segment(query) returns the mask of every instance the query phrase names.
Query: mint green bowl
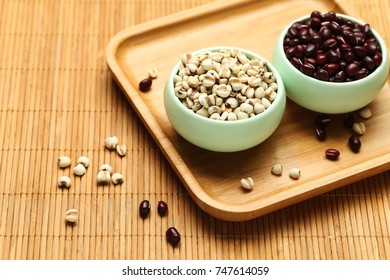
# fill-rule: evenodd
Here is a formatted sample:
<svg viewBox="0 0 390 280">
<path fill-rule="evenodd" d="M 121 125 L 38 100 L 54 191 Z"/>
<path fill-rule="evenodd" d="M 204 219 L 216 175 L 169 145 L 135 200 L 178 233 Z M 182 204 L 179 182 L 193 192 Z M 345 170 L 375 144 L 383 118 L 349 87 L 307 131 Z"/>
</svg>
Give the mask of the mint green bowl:
<svg viewBox="0 0 390 280">
<path fill-rule="evenodd" d="M 256 57 L 266 62 L 268 69 L 275 74 L 278 87 L 277 96 L 269 108 L 262 113 L 254 117 L 242 120 L 232 121 L 223 121 L 210 119 L 206 117 L 201 116 L 186 108 L 175 95 L 174 90 L 174 76 L 178 73 L 180 60 L 172 69 L 167 80 L 164 93 L 164 104 L 167 115 L 174 129 L 184 138 L 193 144 L 200 147 L 211 151 L 222 152 L 234 152 L 244 150 L 258 145 L 272 135 L 279 125 L 284 114 L 286 103 L 286 98 L 285 89 L 281 77 L 274 66 L 267 60 L 255 53 L 241 48 L 229 47 L 220 46 L 222 47 L 213 47 L 199 50 L 193 53 L 208 51 L 217 51 L 223 49 L 239 49 L 250 58 Z"/>
<path fill-rule="evenodd" d="M 389 73 L 389 65 L 388 50 L 384 41 L 378 33 L 372 28 L 372 32 L 381 47 L 383 59 L 381 64 L 373 73 L 362 79 L 354 81 L 340 83 L 321 81 L 304 74 L 297 69 L 290 63 L 285 54 L 283 48 L 283 41 L 288 29 L 293 22 L 306 20 L 310 16 L 305 16 L 295 20 L 286 26 L 286 28 L 282 31 L 274 48 L 272 61 L 282 77 L 286 90 L 287 97 L 303 107 L 316 112 L 334 114 L 351 112 L 359 109 L 367 105 L 375 99 L 385 84 Z M 349 16 L 341 14 L 336 14 L 357 23 L 364 25 L 365 23 Z"/>
</svg>

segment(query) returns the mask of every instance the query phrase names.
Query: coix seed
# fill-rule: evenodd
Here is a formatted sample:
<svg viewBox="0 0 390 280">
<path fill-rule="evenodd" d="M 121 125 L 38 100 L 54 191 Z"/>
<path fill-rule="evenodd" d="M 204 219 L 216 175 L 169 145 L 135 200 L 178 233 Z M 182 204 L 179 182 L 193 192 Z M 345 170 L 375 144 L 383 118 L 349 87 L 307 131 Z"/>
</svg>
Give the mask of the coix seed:
<svg viewBox="0 0 390 280">
<path fill-rule="evenodd" d="M 82 164 L 86 169 L 89 166 L 90 162 L 89 158 L 85 156 L 80 156 L 82 157 L 79 157 L 76 163 L 78 164 Z"/>
<path fill-rule="evenodd" d="M 71 179 L 67 176 L 61 176 L 58 180 L 58 186 L 62 188 L 69 188 L 71 185 Z"/>
<path fill-rule="evenodd" d="M 291 178 L 296 180 L 300 178 L 301 172 L 299 168 L 292 168 L 289 173 L 289 175 Z"/>
<path fill-rule="evenodd" d="M 84 165 L 80 163 L 78 163 L 74 168 L 73 170 L 75 175 L 80 176 L 84 175 L 86 171 L 86 169 Z"/>
<path fill-rule="evenodd" d="M 162 201 L 158 201 L 157 208 L 158 212 L 161 217 L 165 216 L 168 210 L 168 206 L 166 202 Z"/>
<path fill-rule="evenodd" d="M 177 246 L 181 239 L 180 234 L 178 231 L 175 227 L 169 227 L 166 231 L 166 239 L 173 247 Z"/>
<path fill-rule="evenodd" d="M 112 176 L 112 181 L 114 185 L 121 184 L 124 182 L 124 178 L 122 174 L 118 173 L 114 173 Z"/>
<path fill-rule="evenodd" d="M 240 183 L 241 183 L 242 188 L 246 189 L 247 190 L 251 190 L 254 186 L 254 180 L 250 177 L 246 178 L 245 180 L 245 178 L 241 179 Z"/>
<path fill-rule="evenodd" d="M 350 148 L 353 152 L 358 153 L 361 147 L 361 142 L 359 136 L 355 135 L 353 135 L 349 138 L 348 143 Z"/>
<path fill-rule="evenodd" d="M 279 163 L 278 163 L 274 165 L 271 170 L 271 173 L 278 176 L 282 175 L 283 169 L 282 165 Z"/>
<path fill-rule="evenodd" d="M 70 166 L 71 164 L 71 159 L 69 157 L 65 156 L 60 156 L 58 159 L 58 166 L 61 168 L 65 168 Z"/>
<path fill-rule="evenodd" d="M 363 109 L 359 111 L 359 114 L 362 118 L 367 119 L 371 117 L 372 116 L 372 112 L 371 112 L 370 108 L 366 107 L 364 108 Z"/>
<path fill-rule="evenodd" d="M 78 218 L 78 211 L 75 209 L 70 209 L 66 211 L 65 216 L 66 221 L 70 223 L 74 223 L 77 222 Z"/>
<path fill-rule="evenodd" d="M 353 130 L 356 134 L 361 135 L 365 134 L 366 130 L 366 128 L 363 122 L 357 122 L 359 123 L 354 123 L 352 127 Z"/>
<path fill-rule="evenodd" d="M 108 171 L 110 175 L 111 174 L 112 174 L 113 169 L 112 168 L 109 164 L 104 164 L 99 167 L 99 171 Z"/>
<path fill-rule="evenodd" d="M 139 213 L 141 217 L 141 218 L 145 219 L 148 215 L 150 211 L 150 202 L 148 200 L 144 200 L 140 203 L 139 208 Z"/>
<path fill-rule="evenodd" d="M 336 160 L 339 158 L 340 152 L 337 150 L 332 148 L 325 150 L 325 154 L 327 159 L 335 161 Z"/>
<path fill-rule="evenodd" d="M 109 171 L 106 171 L 102 170 L 104 171 L 99 171 L 97 175 L 97 183 L 100 185 L 108 185 L 110 181 L 110 175 Z"/>
<path fill-rule="evenodd" d="M 110 150 L 115 150 L 117 145 L 118 145 L 119 141 L 118 142 L 118 137 L 116 136 L 113 136 L 105 138 L 104 143 L 105 143 L 105 147 Z"/>
</svg>

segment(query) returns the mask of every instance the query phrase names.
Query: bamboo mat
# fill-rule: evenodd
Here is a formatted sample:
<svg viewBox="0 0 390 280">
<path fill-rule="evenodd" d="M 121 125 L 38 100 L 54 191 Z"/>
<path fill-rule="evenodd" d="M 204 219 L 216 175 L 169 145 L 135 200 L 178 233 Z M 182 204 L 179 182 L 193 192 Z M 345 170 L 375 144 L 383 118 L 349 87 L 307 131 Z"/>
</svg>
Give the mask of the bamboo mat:
<svg viewBox="0 0 390 280">
<path fill-rule="evenodd" d="M 0 0 L 0 254 L 0 259 L 271 259 L 390 259 L 390 172 L 386 172 L 247 222 L 236 223 L 222 221 L 208 215 L 197 207 L 121 92 L 112 79 L 105 61 L 105 48 L 111 37 L 122 29 L 166 15 L 213 1 L 209 0 L 31 0 Z M 349 0 L 352 6 L 379 31 L 390 46 L 390 3 L 384 0 Z M 125 175 L 125 183 L 121 186 L 98 187 L 95 182 L 98 167 L 104 163 L 110 163 L 116 171 Z M 72 167 L 79 156 L 86 155 L 91 159 L 91 165 L 83 177 L 74 177 L 71 168 L 62 170 L 56 165 L 59 155 L 68 155 L 72 160 Z M 120 142 L 127 145 L 128 152 L 124 159 L 104 148 L 104 138 L 116 134 Z M 176 226 L 183 237 L 180 246 L 174 249 L 165 241 L 165 230 L 170 226 Z M 142 199 L 150 199 L 152 207 L 150 217 L 144 221 L 138 217 L 138 205 Z M 74 226 L 66 225 L 63 214 L 70 208 L 79 209 L 79 222 Z M 72 180 L 72 188 L 64 190 L 57 188 L 56 181 L 60 175 L 68 175 Z M 165 200 L 169 206 L 169 214 L 163 218 L 158 216 L 155 207 L 158 200 Z"/>
</svg>

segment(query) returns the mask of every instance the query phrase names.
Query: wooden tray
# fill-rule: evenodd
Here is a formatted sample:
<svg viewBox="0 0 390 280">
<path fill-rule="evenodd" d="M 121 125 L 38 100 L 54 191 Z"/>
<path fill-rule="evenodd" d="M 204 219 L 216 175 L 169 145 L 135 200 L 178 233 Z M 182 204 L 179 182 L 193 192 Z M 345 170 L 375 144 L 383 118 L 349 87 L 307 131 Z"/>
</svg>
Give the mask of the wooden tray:
<svg viewBox="0 0 390 280">
<path fill-rule="evenodd" d="M 362 148 L 359 154 L 355 154 L 348 149 L 347 140 L 351 132 L 344 128 L 342 122 L 344 115 L 332 116 L 333 120 L 328 131 L 328 139 L 324 142 L 319 142 L 314 135 L 314 119 L 318 114 L 301 108 L 292 102 L 288 101 L 285 115 L 279 128 L 267 141 L 249 150 L 233 153 L 217 153 L 204 150 L 191 144 L 179 136 L 173 129 L 164 111 L 163 98 L 163 90 L 169 71 L 184 53 L 215 45 L 227 45 L 245 48 L 254 51 L 271 60 L 272 49 L 281 30 L 289 23 L 295 19 L 316 10 L 325 12 L 331 10 L 357 17 L 356 13 L 339 1 L 318 0 L 246 1 L 229 1 L 223 0 L 124 30 L 111 39 L 107 49 L 107 63 L 120 87 L 154 138 L 192 197 L 203 210 L 214 216 L 225 220 L 236 221 L 248 220 L 283 207 L 320 194 L 389 169 L 390 165 L 390 149 L 388 132 L 390 128 L 390 105 L 389 82 L 380 95 L 370 106 L 373 112 L 373 117 L 365 121 L 367 132 L 362 138 Z M 153 83 L 152 90 L 147 93 L 138 92 L 138 82 L 147 76 L 147 70 L 154 67 L 159 70 L 159 76 Z M 323 152 L 330 147 L 340 149 L 341 155 L 337 162 L 326 160 Z M 249 192 L 244 192 L 240 186 L 240 179 L 249 176 L 255 179 L 255 187 Z M 277 162 L 283 163 L 285 173 L 280 177 L 273 176 L 270 172 L 272 165 Z M 288 177 L 288 170 L 297 166 L 303 173 L 298 181 Z"/>
</svg>

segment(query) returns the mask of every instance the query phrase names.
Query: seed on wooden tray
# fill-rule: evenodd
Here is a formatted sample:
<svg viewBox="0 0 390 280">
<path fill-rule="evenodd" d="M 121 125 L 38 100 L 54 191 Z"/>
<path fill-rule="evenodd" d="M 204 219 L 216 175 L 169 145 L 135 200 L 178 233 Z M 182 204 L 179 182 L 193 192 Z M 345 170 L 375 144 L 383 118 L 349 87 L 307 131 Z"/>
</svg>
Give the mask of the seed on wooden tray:
<svg viewBox="0 0 390 280">
<path fill-rule="evenodd" d="M 89 158 L 85 156 L 80 156 L 82 157 L 79 157 L 76 163 L 78 164 L 82 164 L 86 169 L 89 166 L 90 162 Z"/>
<path fill-rule="evenodd" d="M 353 152 L 358 153 L 361 147 L 361 141 L 359 137 L 360 136 L 354 135 L 350 136 L 350 137 L 348 141 L 349 146 Z"/>
<path fill-rule="evenodd" d="M 353 130 L 356 134 L 361 135 L 365 134 L 366 130 L 366 128 L 363 122 L 357 122 L 359 123 L 354 123 L 352 127 Z"/>
<path fill-rule="evenodd" d="M 326 139 L 327 134 L 324 126 L 317 126 L 315 129 L 316 135 L 318 139 L 318 140 L 323 141 Z"/>
<path fill-rule="evenodd" d="M 65 168 L 70 166 L 71 164 L 71 159 L 67 156 L 60 156 L 58 159 L 58 166 L 61 168 Z"/>
<path fill-rule="evenodd" d="M 112 179 L 111 179 L 114 185 L 121 184 L 124 182 L 124 176 L 121 174 L 119 173 L 115 173 L 112 175 Z"/>
<path fill-rule="evenodd" d="M 150 202 L 148 200 L 144 200 L 140 203 L 139 208 L 139 213 L 141 217 L 141 218 L 145 219 L 149 214 L 150 210 Z"/>
<path fill-rule="evenodd" d="M 59 176 L 58 182 L 58 186 L 62 188 L 69 188 L 71 185 L 71 179 L 67 176 L 61 176 L 60 178 Z"/>
<path fill-rule="evenodd" d="M 77 222 L 78 218 L 78 210 L 74 209 L 70 209 L 66 211 L 65 216 L 66 221 L 70 223 L 74 223 Z"/>
<path fill-rule="evenodd" d="M 113 170 L 111 166 L 108 164 L 104 164 L 99 167 L 99 171 L 108 171 L 110 175 L 111 173 L 112 175 Z"/>
<path fill-rule="evenodd" d="M 336 160 L 339 158 L 340 152 L 336 149 L 330 148 L 325 151 L 325 154 L 327 159 L 335 161 Z"/>
<path fill-rule="evenodd" d="M 367 119 L 371 117 L 372 116 L 372 112 L 370 108 L 368 107 L 367 107 L 363 108 L 363 109 L 359 111 L 359 114 L 362 118 Z"/>
<path fill-rule="evenodd" d="M 116 146 L 116 150 L 119 156 L 124 157 L 126 154 L 127 150 L 126 145 L 122 144 L 123 145 L 118 145 Z"/>
<path fill-rule="evenodd" d="M 78 163 L 74 168 L 73 170 L 75 175 L 80 176 L 84 175 L 86 171 L 86 169 L 84 165 L 80 163 Z"/>
<path fill-rule="evenodd" d="M 168 210 L 168 206 L 166 202 L 164 201 L 158 201 L 157 205 L 157 209 L 159 214 L 161 217 L 165 216 Z"/>
<path fill-rule="evenodd" d="M 176 228 L 174 227 L 169 227 L 166 231 L 166 240 L 174 247 L 178 245 L 181 239 L 180 234 Z"/>
<path fill-rule="evenodd" d="M 351 114 L 350 114 L 346 116 L 344 120 L 344 123 L 345 127 L 350 128 L 348 129 L 352 128 L 352 127 L 355 122 L 354 116 Z"/>
<path fill-rule="evenodd" d="M 139 89 L 141 92 L 145 92 L 149 91 L 152 85 L 152 79 L 148 77 L 149 78 L 146 78 L 140 81 L 139 85 Z"/>
<path fill-rule="evenodd" d="M 331 118 L 327 115 L 326 114 L 322 114 L 320 115 L 315 118 L 315 122 L 316 126 L 321 126 L 325 127 L 326 126 L 331 122 Z"/>
<path fill-rule="evenodd" d="M 271 173 L 278 176 L 282 175 L 283 169 L 282 164 L 278 163 L 274 165 L 271 170 Z"/>
<path fill-rule="evenodd" d="M 105 143 L 105 147 L 110 150 L 114 150 L 118 144 L 119 143 L 118 138 L 117 136 L 113 136 L 105 138 L 104 143 Z"/>
<path fill-rule="evenodd" d="M 157 68 L 152 68 L 148 69 L 148 74 L 149 78 L 154 79 L 158 77 L 158 72 Z"/>
<path fill-rule="evenodd" d="M 242 178 L 240 182 L 242 187 L 243 188 L 247 190 L 251 190 L 254 186 L 254 180 L 250 177 L 246 177 L 248 178 Z"/>
<path fill-rule="evenodd" d="M 102 170 L 104 171 L 99 171 L 96 178 L 97 178 L 97 183 L 100 185 L 108 185 L 110 181 L 110 173 L 107 171 Z"/>
<path fill-rule="evenodd" d="M 289 171 L 289 175 L 292 179 L 296 179 L 296 180 L 300 178 L 301 172 L 302 171 L 298 168 L 293 168 Z"/>
</svg>

